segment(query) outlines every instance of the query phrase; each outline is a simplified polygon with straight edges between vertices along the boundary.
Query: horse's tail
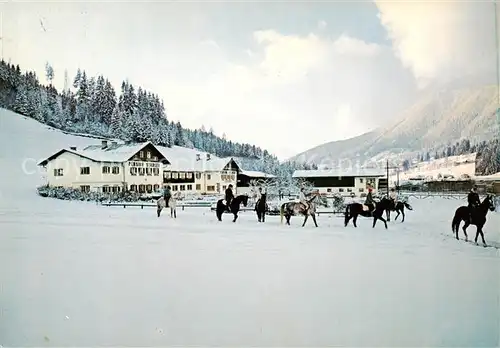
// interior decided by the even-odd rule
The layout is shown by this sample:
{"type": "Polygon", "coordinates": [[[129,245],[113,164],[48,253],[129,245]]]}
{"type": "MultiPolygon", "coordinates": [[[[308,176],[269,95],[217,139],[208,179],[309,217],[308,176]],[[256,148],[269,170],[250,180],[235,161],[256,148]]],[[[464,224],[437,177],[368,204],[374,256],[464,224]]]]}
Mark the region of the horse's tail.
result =
{"type": "Polygon", "coordinates": [[[452,221],[452,231],[454,232],[458,232],[459,227],[461,220],[460,216],[457,211],[454,216],[453,220],[452,221]]]}
{"type": "Polygon", "coordinates": [[[280,211],[280,218],[281,224],[283,223],[284,211],[285,204],[284,202],[281,206],[280,211]]]}
{"type": "Polygon", "coordinates": [[[404,206],[409,210],[413,210],[411,205],[409,203],[405,202],[404,201],[404,206]]]}

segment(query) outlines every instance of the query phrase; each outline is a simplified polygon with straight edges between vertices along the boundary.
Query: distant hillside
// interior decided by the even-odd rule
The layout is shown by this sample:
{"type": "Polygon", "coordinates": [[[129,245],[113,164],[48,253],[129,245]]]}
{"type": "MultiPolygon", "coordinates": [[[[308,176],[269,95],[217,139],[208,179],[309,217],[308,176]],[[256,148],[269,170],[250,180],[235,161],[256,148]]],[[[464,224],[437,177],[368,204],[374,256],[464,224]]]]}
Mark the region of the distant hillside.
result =
{"type": "Polygon", "coordinates": [[[487,86],[482,88],[445,91],[424,95],[420,100],[405,111],[393,124],[348,140],[336,141],[324,144],[294,156],[291,160],[310,163],[332,165],[343,159],[357,159],[362,162],[368,161],[375,157],[380,158],[382,152],[387,157],[413,158],[416,154],[428,151],[443,151],[449,144],[453,144],[463,139],[469,139],[473,144],[494,139],[498,133],[498,126],[495,113],[498,106],[496,100],[497,86],[487,86]]]}

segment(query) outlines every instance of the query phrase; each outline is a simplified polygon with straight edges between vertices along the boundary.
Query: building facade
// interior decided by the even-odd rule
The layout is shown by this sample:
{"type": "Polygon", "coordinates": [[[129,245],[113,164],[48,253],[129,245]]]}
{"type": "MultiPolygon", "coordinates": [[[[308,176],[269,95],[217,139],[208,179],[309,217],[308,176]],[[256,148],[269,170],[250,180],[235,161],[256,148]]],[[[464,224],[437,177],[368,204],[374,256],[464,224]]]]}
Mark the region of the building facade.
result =
{"type": "Polygon", "coordinates": [[[333,170],[298,170],[293,173],[293,178],[305,180],[316,190],[321,194],[339,194],[349,196],[353,193],[357,196],[365,195],[370,186],[375,194],[382,189],[386,189],[387,181],[383,170],[371,169],[361,169],[353,171],[333,170]]]}
{"type": "Polygon", "coordinates": [[[47,185],[55,187],[69,187],[82,190],[87,192],[91,191],[115,193],[125,191],[130,191],[142,193],[154,193],[169,185],[173,191],[180,191],[186,193],[214,195],[223,194],[229,184],[233,185],[235,194],[240,194],[237,186],[238,178],[242,178],[242,170],[233,158],[219,158],[208,153],[204,153],[197,150],[174,146],[170,148],[154,145],[150,142],[138,144],[119,144],[115,142],[102,141],[101,145],[94,145],[79,149],[72,147],[68,149],[61,149],[38,164],[46,169],[47,185]]]}

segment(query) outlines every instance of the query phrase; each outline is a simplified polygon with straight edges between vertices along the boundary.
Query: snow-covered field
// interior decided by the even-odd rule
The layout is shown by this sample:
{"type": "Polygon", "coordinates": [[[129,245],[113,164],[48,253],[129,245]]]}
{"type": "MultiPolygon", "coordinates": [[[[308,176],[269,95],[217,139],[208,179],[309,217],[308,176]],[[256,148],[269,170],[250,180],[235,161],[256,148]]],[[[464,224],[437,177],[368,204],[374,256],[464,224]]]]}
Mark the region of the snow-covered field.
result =
{"type": "MultiPolygon", "coordinates": [[[[61,201],[38,197],[34,191],[39,179],[22,168],[23,159],[43,157],[48,148],[66,146],[84,140],[53,132],[29,120],[15,121],[0,113],[0,165],[8,175],[0,184],[0,346],[333,346],[499,346],[500,310],[499,251],[494,248],[485,248],[453,239],[450,224],[455,207],[465,202],[433,198],[410,201],[415,211],[407,212],[406,223],[390,222],[388,231],[380,224],[372,230],[370,219],[359,218],[357,230],[351,225],[345,229],[341,218],[323,215],[318,218],[319,228],[313,227],[312,220],[301,229],[302,218],[292,217],[292,226],[281,225],[278,217],[268,217],[266,223],[260,225],[252,212],[242,213],[238,222],[233,225],[228,214],[220,224],[208,208],[185,208],[175,221],[166,214],[156,218],[154,209],[105,207],[89,203],[61,201]],[[19,130],[18,123],[25,124],[30,131],[19,130]]],[[[487,243],[500,244],[500,214],[492,212],[485,227],[487,243]]],[[[469,235],[475,237],[475,228],[471,227],[469,235]]]]}

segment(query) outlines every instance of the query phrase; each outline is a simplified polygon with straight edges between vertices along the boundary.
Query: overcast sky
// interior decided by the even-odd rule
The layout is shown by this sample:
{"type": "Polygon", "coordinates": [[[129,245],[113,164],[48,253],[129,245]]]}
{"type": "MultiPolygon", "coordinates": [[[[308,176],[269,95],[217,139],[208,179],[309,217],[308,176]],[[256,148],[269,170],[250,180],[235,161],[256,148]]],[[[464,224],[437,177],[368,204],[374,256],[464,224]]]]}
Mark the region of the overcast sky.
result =
{"type": "Polygon", "coordinates": [[[271,151],[283,159],[322,143],[355,136],[391,121],[426,88],[458,79],[467,81],[486,76],[495,83],[494,7],[491,2],[460,3],[449,2],[421,3],[376,2],[284,3],[204,3],[156,2],[152,3],[106,2],[93,3],[55,2],[3,3],[0,7],[3,17],[3,58],[35,72],[43,78],[45,61],[51,62],[55,70],[57,88],[63,87],[65,68],[72,80],[78,68],[86,69],[88,75],[104,74],[118,88],[123,79],[156,93],[164,100],[168,118],[191,128],[212,126],[218,136],[224,133],[231,140],[256,144],[271,151]]]}

